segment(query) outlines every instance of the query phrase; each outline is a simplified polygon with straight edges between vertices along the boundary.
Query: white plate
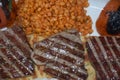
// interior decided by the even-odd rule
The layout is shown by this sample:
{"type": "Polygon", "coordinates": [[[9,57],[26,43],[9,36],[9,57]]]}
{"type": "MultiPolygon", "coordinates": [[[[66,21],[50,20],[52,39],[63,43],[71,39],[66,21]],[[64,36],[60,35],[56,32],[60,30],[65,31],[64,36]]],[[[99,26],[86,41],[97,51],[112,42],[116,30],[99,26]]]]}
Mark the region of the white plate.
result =
{"type": "Polygon", "coordinates": [[[91,19],[92,18],[93,25],[92,26],[94,32],[90,35],[92,36],[99,36],[98,32],[96,30],[96,21],[99,16],[99,15],[101,11],[101,9],[102,11],[105,5],[106,5],[109,0],[88,0],[90,4],[90,5],[87,9],[87,14],[90,15],[91,19]]]}

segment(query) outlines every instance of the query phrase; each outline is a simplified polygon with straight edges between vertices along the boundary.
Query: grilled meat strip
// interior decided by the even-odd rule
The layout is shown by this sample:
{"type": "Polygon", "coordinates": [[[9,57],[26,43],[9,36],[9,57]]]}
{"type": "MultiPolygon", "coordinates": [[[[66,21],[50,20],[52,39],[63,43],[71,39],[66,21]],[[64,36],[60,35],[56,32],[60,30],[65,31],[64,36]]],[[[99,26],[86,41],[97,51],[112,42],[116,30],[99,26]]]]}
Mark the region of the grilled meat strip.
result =
{"type": "Polygon", "coordinates": [[[86,45],[89,57],[96,71],[97,75],[97,80],[120,80],[120,36],[108,37],[96,37],[92,36],[94,37],[90,37],[88,40],[86,45]]]}
{"type": "Polygon", "coordinates": [[[67,31],[59,33],[55,35],[40,42],[38,42],[34,44],[34,48],[35,54],[33,55],[32,56],[34,62],[38,65],[44,65],[45,67],[44,71],[49,74],[53,75],[56,78],[60,80],[86,80],[87,76],[87,72],[84,66],[84,49],[82,44],[80,38],[79,32],[75,30],[67,30],[67,31]]]}
{"type": "Polygon", "coordinates": [[[4,29],[6,30],[0,31],[0,80],[4,80],[10,78],[18,78],[26,76],[33,74],[34,70],[34,68],[33,63],[31,59],[31,54],[33,53],[27,42],[27,40],[23,31],[21,27],[17,26],[13,26],[15,27],[4,29]]]}

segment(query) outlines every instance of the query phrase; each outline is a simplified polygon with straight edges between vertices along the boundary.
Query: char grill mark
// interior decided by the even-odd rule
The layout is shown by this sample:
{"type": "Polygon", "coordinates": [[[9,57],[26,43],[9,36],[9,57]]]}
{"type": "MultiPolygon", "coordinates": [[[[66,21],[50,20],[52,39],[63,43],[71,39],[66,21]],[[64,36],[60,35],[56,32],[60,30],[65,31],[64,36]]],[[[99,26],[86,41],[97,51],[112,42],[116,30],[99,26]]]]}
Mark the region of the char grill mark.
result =
{"type": "Polygon", "coordinates": [[[27,43],[24,42],[28,40],[24,40],[24,41],[22,40],[26,38],[25,37],[22,33],[22,29],[20,27],[16,26],[15,26],[11,28],[9,28],[6,30],[0,32],[1,36],[0,34],[0,62],[3,64],[0,64],[0,79],[16,78],[24,77],[25,76],[32,75],[34,71],[34,68],[32,60],[30,58],[31,53],[32,55],[32,51],[27,43]],[[16,30],[16,32],[14,32],[13,28],[15,29],[19,29],[20,32],[21,30],[21,37],[19,33],[18,35],[16,30]],[[19,38],[18,36],[19,34],[19,38]],[[26,47],[28,48],[25,48],[26,47]]]}
{"type": "MultiPolygon", "coordinates": [[[[84,65],[79,66],[72,64],[71,63],[61,59],[59,59],[55,61],[54,60],[54,57],[52,55],[48,55],[52,58],[53,58],[53,59],[46,58],[45,55],[47,54],[43,55],[39,56],[41,55],[36,55],[35,53],[34,57],[38,60],[40,60],[40,63],[46,63],[46,64],[50,63],[54,63],[55,65],[55,62],[56,62],[62,65],[69,67],[71,67],[71,71],[72,70],[78,69],[77,70],[82,72],[80,72],[82,76],[82,74],[85,75],[86,75],[85,71],[84,68],[85,70],[84,66],[84,65]],[[77,68],[74,69],[75,66],[77,68]],[[73,67],[74,68],[72,68],[72,67],[73,67]]],[[[75,72],[77,73],[76,70],[75,72]]],[[[73,72],[74,72],[74,71],[73,70],[73,72]]]]}
{"type": "MultiPolygon", "coordinates": [[[[79,61],[83,62],[83,58],[84,58],[82,53],[81,56],[81,58],[74,55],[76,54],[79,54],[81,53],[74,50],[72,50],[66,46],[64,46],[59,44],[55,44],[52,46],[53,45],[45,47],[44,45],[39,46],[39,50],[42,51],[43,51],[43,53],[51,54],[51,55],[59,58],[59,57],[69,62],[71,62],[75,64],[76,62],[76,65],[83,64],[79,62],[79,61]],[[45,49],[48,48],[47,50],[42,50],[45,49]],[[59,48],[58,49],[58,47],[59,47],[59,48]],[[64,47],[65,47],[65,48],[64,49],[64,47]]],[[[49,42],[50,42],[50,41],[49,40],[49,42]]],[[[80,56],[80,55],[79,55],[79,56],[80,56]]]]}
{"type": "MultiPolygon", "coordinates": [[[[63,63],[69,67],[73,66],[74,68],[74,66],[78,68],[79,68],[79,71],[80,69],[82,74],[86,74],[82,64],[83,64],[82,62],[80,66],[79,64],[78,66],[72,63],[62,59],[58,57],[56,59],[56,56],[52,56],[52,55],[47,53],[43,53],[39,52],[39,54],[36,54],[32,57],[34,57],[38,60],[40,60],[39,63],[40,61],[39,66],[41,64],[45,64],[57,62],[60,64],[64,64],[63,63]]],[[[36,63],[37,63],[37,62],[36,61],[36,63]]]]}
{"type": "MultiPolygon", "coordinates": [[[[65,64],[54,62],[54,64],[52,64],[46,65],[45,69],[45,73],[47,68],[48,70],[48,68],[52,70],[53,68],[55,72],[56,70],[56,72],[59,71],[59,72],[64,74],[65,73],[70,73],[66,75],[72,76],[73,77],[68,77],[69,79],[74,78],[74,80],[83,79],[87,78],[86,77],[86,75],[84,74],[80,74],[82,73],[78,71],[80,70],[74,68],[73,69],[71,65],[71,67],[66,65],[67,64],[65,64]],[[73,73],[74,73],[74,74],[73,75],[73,73]]],[[[59,78],[59,74],[58,72],[58,76],[59,78]]],[[[64,78],[63,78],[63,79],[67,80],[64,78]]],[[[62,75],[62,74],[61,73],[61,75],[62,75]]],[[[62,77],[61,76],[61,78],[62,78],[62,77]]]]}
{"type": "Polygon", "coordinates": [[[118,37],[115,38],[119,46],[120,46],[120,38],[118,37]]]}
{"type": "MultiPolygon", "coordinates": [[[[110,63],[108,59],[106,59],[106,55],[107,57],[106,53],[103,52],[105,52],[105,51],[102,46],[99,45],[101,45],[100,41],[96,38],[91,39],[93,40],[92,43],[94,43],[94,42],[99,44],[93,44],[96,45],[95,48],[98,54],[100,52],[100,53],[104,53],[103,54],[99,54],[98,55],[104,67],[107,72],[105,73],[109,73],[108,74],[110,77],[115,75],[110,73],[112,73],[112,69],[113,69],[111,64],[110,63]],[[99,46],[101,47],[98,47],[99,46]]],[[[107,50],[108,50],[108,49],[107,48],[107,50]]]]}
{"type": "Polygon", "coordinates": [[[11,76],[12,77],[10,73],[7,71],[6,67],[11,67],[10,69],[12,70],[16,69],[12,67],[8,64],[9,63],[3,64],[6,62],[2,57],[1,55],[0,58],[1,56],[0,61],[3,61],[0,66],[0,72],[3,74],[0,74],[0,78],[1,77],[0,79],[4,78],[11,76]]]}
{"type": "Polygon", "coordinates": [[[62,40],[63,42],[73,46],[74,48],[75,46],[78,50],[80,47],[81,51],[84,51],[83,45],[77,42],[75,42],[61,35],[54,37],[58,40],[62,40]]]}
{"type": "MultiPolygon", "coordinates": [[[[48,39],[46,39],[46,42],[41,42],[40,44],[36,45],[36,49],[38,46],[39,49],[43,47],[48,48],[51,50],[55,51],[55,52],[59,51],[59,53],[63,54],[63,55],[67,53],[65,52],[70,53],[71,53],[72,56],[76,56],[77,55],[79,57],[84,58],[83,53],[84,52],[78,49],[76,51],[73,47],[73,49],[68,46],[67,47],[64,43],[64,45],[56,42],[54,41],[52,41],[48,39]],[[50,44],[53,43],[55,44],[50,44]],[[48,44],[49,44],[49,45],[48,46],[48,44]]],[[[56,41],[57,41],[57,40],[56,39],[56,41]]]]}
{"type": "Polygon", "coordinates": [[[68,31],[57,34],[51,37],[40,42],[34,44],[34,48],[35,54],[32,55],[32,57],[36,64],[41,65],[45,65],[45,67],[44,71],[48,73],[61,80],[61,79],[64,80],[68,79],[69,80],[86,80],[87,76],[87,72],[84,66],[84,59],[83,52],[84,54],[84,49],[81,42],[79,34],[76,30],[68,30],[68,31]]]}
{"type": "Polygon", "coordinates": [[[22,36],[20,36],[20,34],[18,32],[19,36],[15,34],[17,33],[17,30],[16,33],[12,29],[9,29],[3,32],[6,37],[8,38],[11,43],[13,43],[13,45],[16,45],[16,47],[18,47],[22,52],[26,52],[24,53],[26,57],[29,57],[29,59],[31,54],[30,53],[32,53],[32,51],[29,48],[28,44],[26,44],[27,42],[26,42],[27,40],[24,38],[25,36],[23,36],[23,34],[21,33],[22,36]],[[22,39],[19,38],[19,36],[22,37],[22,39]],[[25,39],[24,41],[23,39],[25,39]],[[13,36],[14,35],[14,36],[13,36]],[[23,40],[23,41],[22,40],[23,40]]]}
{"type": "Polygon", "coordinates": [[[48,73],[51,73],[55,75],[60,79],[65,80],[74,80],[81,79],[79,77],[74,74],[71,73],[67,71],[63,68],[64,69],[61,69],[57,66],[52,65],[48,64],[50,65],[46,65],[45,72],[47,72],[48,71],[48,73]],[[53,72],[49,72],[48,70],[52,71],[55,71],[53,72]],[[69,74],[68,75],[68,73],[69,73],[69,74]],[[63,76],[63,74],[64,74],[64,75],[63,76]]]}
{"type": "Polygon", "coordinates": [[[55,76],[59,76],[55,78],[59,78],[59,80],[76,80],[76,79],[67,74],[62,75],[64,74],[59,71],[54,70],[56,69],[52,69],[48,67],[48,68],[45,69],[45,72],[50,73],[48,74],[55,76]]]}
{"type": "Polygon", "coordinates": [[[88,54],[90,59],[93,64],[93,65],[97,72],[97,76],[99,76],[98,79],[103,80],[103,79],[108,80],[112,79],[116,80],[120,80],[120,75],[119,77],[120,73],[120,52],[119,48],[120,50],[120,45],[117,43],[119,43],[118,39],[119,41],[120,37],[90,37],[88,40],[86,45],[88,49],[86,50],[88,50],[88,54]]]}
{"type": "MultiPolygon", "coordinates": [[[[18,38],[20,37],[22,42],[26,43],[28,46],[27,42],[28,43],[26,36],[22,29],[22,27],[21,29],[19,25],[19,27],[14,27],[16,26],[12,27],[12,32],[13,30],[14,34],[17,34],[18,38]]],[[[11,29],[10,28],[10,30],[11,30],[11,29]]]]}

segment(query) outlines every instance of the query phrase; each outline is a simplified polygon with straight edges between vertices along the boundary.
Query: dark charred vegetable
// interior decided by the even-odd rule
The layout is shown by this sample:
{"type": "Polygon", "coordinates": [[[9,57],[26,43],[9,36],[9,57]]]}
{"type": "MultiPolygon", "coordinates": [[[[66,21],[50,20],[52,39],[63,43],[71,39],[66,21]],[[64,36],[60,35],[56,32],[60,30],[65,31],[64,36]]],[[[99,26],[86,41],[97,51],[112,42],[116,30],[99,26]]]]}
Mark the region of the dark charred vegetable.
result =
{"type": "Polygon", "coordinates": [[[9,11],[11,11],[12,7],[12,0],[0,0],[1,3],[2,1],[2,6],[6,8],[8,8],[9,11]]]}
{"type": "MultiPolygon", "coordinates": [[[[3,17],[1,14],[0,21],[0,28],[4,27],[5,26],[11,26],[14,22],[16,18],[16,5],[15,0],[0,0],[0,4],[1,2],[2,6],[0,6],[1,9],[2,7],[2,11],[5,19],[3,21],[3,17]],[[4,21],[4,26],[3,24],[4,21]],[[6,23],[5,21],[6,19],[6,23]]],[[[0,13],[1,13],[1,12],[0,11],[0,13]]]]}
{"type": "Polygon", "coordinates": [[[12,9],[12,0],[1,0],[0,2],[2,2],[2,9],[3,9],[5,14],[8,20],[10,17],[10,13],[12,9]]]}
{"type": "Polygon", "coordinates": [[[118,34],[120,33],[120,6],[119,9],[115,12],[111,12],[109,16],[109,18],[107,24],[106,31],[107,29],[108,34],[115,34],[113,35],[118,34]]]}
{"type": "Polygon", "coordinates": [[[10,17],[10,12],[6,7],[2,7],[3,10],[7,19],[11,18],[10,17]]]}
{"type": "Polygon", "coordinates": [[[3,7],[7,6],[9,2],[8,0],[1,0],[2,4],[3,7]]]}

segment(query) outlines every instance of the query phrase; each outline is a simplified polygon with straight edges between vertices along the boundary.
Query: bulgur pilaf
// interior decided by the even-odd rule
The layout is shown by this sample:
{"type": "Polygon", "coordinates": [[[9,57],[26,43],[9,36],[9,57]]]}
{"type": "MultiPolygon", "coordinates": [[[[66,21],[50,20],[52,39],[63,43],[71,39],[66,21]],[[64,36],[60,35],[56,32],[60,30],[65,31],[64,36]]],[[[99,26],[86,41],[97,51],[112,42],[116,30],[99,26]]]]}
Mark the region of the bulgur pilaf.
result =
{"type": "Polygon", "coordinates": [[[86,10],[84,8],[88,7],[88,0],[19,0],[18,3],[18,11],[17,15],[20,22],[22,24],[25,31],[27,35],[34,34],[36,36],[40,36],[47,37],[54,34],[62,31],[68,29],[75,28],[80,31],[82,35],[86,35],[92,33],[92,22],[90,17],[86,15],[86,10]]]}

